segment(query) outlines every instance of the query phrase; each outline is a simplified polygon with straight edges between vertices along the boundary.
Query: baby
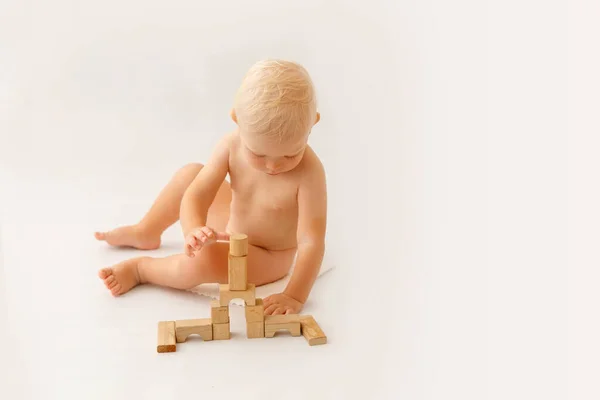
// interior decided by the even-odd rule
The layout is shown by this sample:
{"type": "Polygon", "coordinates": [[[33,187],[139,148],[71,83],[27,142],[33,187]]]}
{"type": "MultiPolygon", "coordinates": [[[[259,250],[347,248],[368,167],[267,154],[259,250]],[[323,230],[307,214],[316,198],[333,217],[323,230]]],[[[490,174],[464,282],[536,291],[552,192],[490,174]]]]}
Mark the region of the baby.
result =
{"type": "Polygon", "coordinates": [[[95,237],[115,246],[126,246],[141,249],[155,249],[160,246],[162,233],[179,219],[185,239],[184,253],[162,258],[141,257],[128,260],[99,271],[99,276],[114,296],[123,294],[140,284],[148,283],[180,289],[189,289],[203,283],[228,283],[228,238],[231,233],[246,233],[249,239],[247,280],[259,286],[281,279],[288,273],[296,256],[294,271],[285,290],[264,299],[265,314],[280,314],[299,313],[307,299],[320,269],[325,249],[327,198],[325,173],[319,158],[307,143],[312,127],[320,120],[313,83],[307,71],[296,63],[279,60],[266,60],[253,65],[245,77],[236,96],[231,117],[238,127],[220,140],[206,164],[189,164],[180,169],[161,192],[150,209],[138,224],[120,227],[108,232],[96,232],[95,237]],[[224,179],[229,172],[230,184],[224,179]]]}

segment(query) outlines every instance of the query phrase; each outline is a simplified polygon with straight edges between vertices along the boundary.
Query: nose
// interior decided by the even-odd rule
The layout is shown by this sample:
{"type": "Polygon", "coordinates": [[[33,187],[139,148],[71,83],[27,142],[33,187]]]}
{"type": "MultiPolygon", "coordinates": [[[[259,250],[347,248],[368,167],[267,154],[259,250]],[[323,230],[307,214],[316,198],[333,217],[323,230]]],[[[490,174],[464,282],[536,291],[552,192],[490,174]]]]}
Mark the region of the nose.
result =
{"type": "Polygon", "coordinates": [[[267,160],[265,164],[266,169],[270,172],[274,172],[276,171],[278,167],[278,163],[276,161],[272,160],[267,160]]]}

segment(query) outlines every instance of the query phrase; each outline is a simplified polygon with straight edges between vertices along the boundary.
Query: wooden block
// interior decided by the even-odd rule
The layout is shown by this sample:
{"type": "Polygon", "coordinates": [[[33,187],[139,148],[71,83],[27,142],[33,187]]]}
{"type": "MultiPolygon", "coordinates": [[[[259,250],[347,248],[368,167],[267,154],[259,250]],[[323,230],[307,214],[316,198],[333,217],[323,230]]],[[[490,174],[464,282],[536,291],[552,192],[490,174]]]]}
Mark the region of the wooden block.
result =
{"type": "Polygon", "coordinates": [[[327,337],[321,329],[313,317],[309,315],[300,315],[301,330],[302,334],[305,338],[310,346],[326,344],[327,342],[327,337]]]}
{"type": "Polygon", "coordinates": [[[255,322],[259,322],[264,323],[264,307],[262,298],[255,298],[255,306],[249,305],[245,306],[245,315],[247,323],[255,322]]]}
{"type": "Polygon", "coordinates": [[[219,324],[212,324],[213,334],[214,341],[215,340],[226,340],[230,339],[230,323],[223,323],[219,324]]]}
{"type": "Polygon", "coordinates": [[[247,333],[247,338],[264,338],[265,336],[265,330],[264,322],[262,321],[259,321],[255,322],[248,322],[246,323],[247,333]]]}
{"type": "Polygon", "coordinates": [[[204,341],[208,341],[213,340],[213,335],[211,319],[206,318],[204,319],[199,319],[181,320],[175,321],[175,330],[177,343],[185,342],[188,336],[192,334],[199,334],[204,341]]]}
{"type": "Polygon", "coordinates": [[[248,253],[248,237],[246,234],[239,233],[230,235],[230,249],[229,253],[234,256],[246,256],[248,253]]]}
{"type": "Polygon", "coordinates": [[[255,292],[255,285],[248,282],[246,291],[234,291],[230,290],[228,284],[220,284],[219,302],[221,306],[227,306],[232,299],[239,298],[244,300],[246,305],[256,305],[255,292]]]}
{"type": "Polygon", "coordinates": [[[157,352],[160,353],[171,352],[175,352],[176,350],[175,325],[175,321],[162,321],[158,323],[158,335],[157,352]]]}
{"type": "Polygon", "coordinates": [[[228,276],[229,290],[242,290],[242,291],[247,289],[247,256],[234,256],[230,254],[228,258],[228,276]]]}
{"type": "Polygon", "coordinates": [[[295,314],[290,314],[288,315],[271,315],[265,316],[265,337],[274,337],[275,333],[280,330],[288,330],[292,336],[301,336],[301,328],[300,324],[299,315],[295,314]]]}
{"type": "Polygon", "coordinates": [[[268,315],[264,317],[265,319],[265,325],[280,324],[285,323],[300,322],[300,316],[297,314],[290,314],[286,315],[268,315]]]}
{"type": "Polygon", "coordinates": [[[211,308],[211,317],[212,323],[226,323],[230,322],[229,319],[229,306],[220,306],[219,300],[213,300],[210,302],[211,308]]]}

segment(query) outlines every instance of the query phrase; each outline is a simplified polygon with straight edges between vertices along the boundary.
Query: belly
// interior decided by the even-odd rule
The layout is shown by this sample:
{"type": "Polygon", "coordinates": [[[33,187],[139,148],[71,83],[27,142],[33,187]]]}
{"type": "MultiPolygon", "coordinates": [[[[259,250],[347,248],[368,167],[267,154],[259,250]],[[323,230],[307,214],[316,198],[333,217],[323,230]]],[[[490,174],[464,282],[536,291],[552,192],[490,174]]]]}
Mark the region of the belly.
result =
{"type": "Polygon", "coordinates": [[[227,232],[239,232],[247,234],[250,244],[270,250],[275,251],[297,248],[297,238],[296,234],[298,213],[296,208],[287,207],[275,208],[237,202],[234,199],[231,203],[230,216],[227,228],[227,232]]]}

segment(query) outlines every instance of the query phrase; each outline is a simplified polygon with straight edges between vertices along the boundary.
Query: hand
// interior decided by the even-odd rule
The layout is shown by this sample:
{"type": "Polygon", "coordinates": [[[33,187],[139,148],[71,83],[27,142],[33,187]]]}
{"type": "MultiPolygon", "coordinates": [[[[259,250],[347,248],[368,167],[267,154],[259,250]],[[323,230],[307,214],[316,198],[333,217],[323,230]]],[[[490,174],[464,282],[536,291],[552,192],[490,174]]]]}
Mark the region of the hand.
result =
{"type": "Polygon", "coordinates": [[[217,241],[218,240],[229,240],[229,234],[215,231],[212,228],[205,226],[194,229],[187,234],[185,241],[185,252],[188,257],[194,257],[196,252],[201,250],[203,246],[208,245],[217,241]]]}
{"type": "Polygon", "coordinates": [[[263,301],[265,315],[293,314],[298,314],[301,310],[304,304],[287,295],[283,293],[278,294],[274,294],[265,298],[263,301]]]}

